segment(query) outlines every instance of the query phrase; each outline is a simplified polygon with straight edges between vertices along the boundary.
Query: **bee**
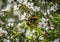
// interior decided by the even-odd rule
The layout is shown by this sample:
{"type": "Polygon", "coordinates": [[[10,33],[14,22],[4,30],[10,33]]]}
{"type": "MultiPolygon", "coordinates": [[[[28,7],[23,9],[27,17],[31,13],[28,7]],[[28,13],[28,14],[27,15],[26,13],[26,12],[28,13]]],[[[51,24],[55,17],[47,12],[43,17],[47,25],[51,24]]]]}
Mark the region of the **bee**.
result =
{"type": "Polygon", "coordinates": [[[37,16],[36,15],[32,15],[28,18],[27,23],[27,25],[29,25],[37,23],[37,16]]]}

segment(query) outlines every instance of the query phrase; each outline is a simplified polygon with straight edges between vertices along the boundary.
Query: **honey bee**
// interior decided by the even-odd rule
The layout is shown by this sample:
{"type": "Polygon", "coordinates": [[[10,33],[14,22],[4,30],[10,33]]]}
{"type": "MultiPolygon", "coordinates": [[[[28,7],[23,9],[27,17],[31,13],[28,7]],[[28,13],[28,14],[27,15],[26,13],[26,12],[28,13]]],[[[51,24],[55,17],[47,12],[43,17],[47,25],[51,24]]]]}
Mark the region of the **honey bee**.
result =
{"type": "Polygon", "coordinates": [[[27,23],[28,27],[29,25],[34,24],[37,22],[37,16],[36,15],[32,15],[28,18],[27,23]]]}

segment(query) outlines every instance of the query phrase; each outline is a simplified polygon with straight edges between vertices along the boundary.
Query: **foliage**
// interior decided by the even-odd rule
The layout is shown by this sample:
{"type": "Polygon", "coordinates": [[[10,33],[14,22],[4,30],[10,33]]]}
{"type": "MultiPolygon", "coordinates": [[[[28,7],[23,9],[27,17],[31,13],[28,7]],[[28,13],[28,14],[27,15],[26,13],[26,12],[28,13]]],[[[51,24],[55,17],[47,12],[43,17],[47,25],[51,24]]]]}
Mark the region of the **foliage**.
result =
{"type": "Polygon", "coordinates": [[[21,1],[17,0],[12,1],[14,0],[8,0],[4,1],[6,0],[2,0],[0,1],[4,4],[1,4],[0,9],[0,42],[4,42],[2,41],[6,39],[7,41],[8,42],[8,41],[13,42],[48,42],[53,41],[58,38],[59,38],[58,34],[59,34],[60,21],[60,17],[59,8],[57,7],[60,7],[58,2],[60,1],[56,0],[58,1],[54,0],[53,1],[51,0],[52,1],[44,0],[19,0],[21,1]]]}

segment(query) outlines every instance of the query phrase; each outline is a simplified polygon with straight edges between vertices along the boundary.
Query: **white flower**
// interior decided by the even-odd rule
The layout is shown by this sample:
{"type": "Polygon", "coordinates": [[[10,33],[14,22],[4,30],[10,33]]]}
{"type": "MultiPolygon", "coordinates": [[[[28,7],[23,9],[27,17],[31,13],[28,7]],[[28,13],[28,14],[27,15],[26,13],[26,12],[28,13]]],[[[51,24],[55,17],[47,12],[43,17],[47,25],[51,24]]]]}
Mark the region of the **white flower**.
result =
{"type": "Polygon", "coordinates": [[[21,15],[20,14],[20,11],[16,10],[13,12],[14,16],[18,15],[17,16],[21,15]]]}
{"type": "Polygon", "coordinates": [[[34,30],[31,32],[34,33],[36,31],[34,30]]]}
{"type": "Polygon", "coordinates": [[[57,8],[57,4],[55,5],[53,5],[50,9],[50,11],[55,11],[59,8],[57,8]]]}
{"type": "Polygon", "coordinates": [[[45,2],[46,1],[42,0],[42,4],[45,4],[45,2]]]}
{"type": "Polygon", "coordinates": [[[48,9],[47,8],[47,13],[50,14],[50,10],[48,9]]]}
{"type": "Polygon", "coordinates": [[[6,25],[10,27],[11,25],[11,23],[9,23],[6,25]]]}
{"type": "Polygon", "coordinates": [[[25,4],[26,5],[28,1],[29,0],[24,0],[22,4],[25,4]]]}
{"type": "Polygon", "coordinates": [[[39,27],[44,28],[46,28],[48,24],[47,23],[47,22],[49,19],[42,18],[42,22],[39,22],[39,27]]]}
{"type": "Polygon", "coordinates": [[[30,34],[30,30],[27,30],[25,34],[27,36],[31,35],[30,34]]]}
{"type": "Polygon", "coordinates": [[[10,3],[15,0],[8,0],[9,4],[10,3]]]}
{"type": "Polygon", "coordinates": [[[40,11],[44,14],[42,15],[46,15],[48,14],[44,11],[42,10],[40,11]]]}
{"type": "Polygon", "coordinates": [[[26,16],[26,15],[25,11],[24,13],[21,17],[20,20],[24,20],[26,16]]]}
{"type": "Polygon", "coordinates": [[[53,41],[55,42],[59,42],[59,38],[58,38],[53,41]]]}
{"type": "Polygon", "coordinates": [[[21,26],[21,23],[18,23],[18,26],[21,26]]]}
{"type": "Polygon", "coordinates": [[[55,27],[51,27],[51,30],[55,29],[53,28],[55,27]]]}
{"type": "Polygon", "coordinates": [[[37,36],[35,35],[33,37],[35,40],[37,36]]]}
{"type": "Polygon", "coordinates": [[[14,23],[8,23],[7,26],[9,26],[9,27],[14,25],[14,23]]]}
{"type": "Polygon", "coordinates": [[[4,35],[3,34],[7,35],[8,33],[8,32],[4,30],[3,31],[1,27],[0,29],[0,36],[4,35]]]}
{"type": "Polygon", "coordinates": [[[18,9],[17,5],[14,5],[14,10],[18,10],[18,9]]]}
{"type": "Polygon", "coordinates": [[[20,39],[16,38],[16,42],[19,42],[19,40],[20,39]]]}
{"type": "Polygon", "coordinates": [[[3,8],[1,11],[8,11],[9,13],[11,5],[9,3],[4,10],[3,8]]]}
{"type": "Polygon", "coordinates": [[[17,0],[18,2],[22,4],[26,4],[28,0],[17,0]]]}
{"type": "Polygon", "coordinates": [[[0,24],[2,24],[3,23],[0,19],[0,24]]]}
{"type": "Polygon", "coordinates": [[[15,19],[14,18],[10,18],[9,17],[8,22],[15,22],[15,19]]]}
{"type": "Polygon", "coordinates": [[[40,36],[39,38],[40,40],[44,40],[44,37],[40,36]]]}
{"type": "Polygon", "coordinates": [[[26,5],[28,8],[33,8],[33,3],[27,2],[26,5]]]}
{"type": "Polygon", "coordinates": [[[40,7],[35,6],[33,9],[33,11],[39,11],[40,9],[40,7]]]}
{"type": "Polygon", "coordinates": [[[23,0],[16,0],[20,3],[23,3],[25,1],[23,0]]]}
{"type": "Polygon", "coordinates": [[[39,22],[39,27],[42,27],[42,24],[43,23],[39,22]]]}
{"type": "Polygon", "coordinates": [[[4,39],[3,42],[10,42],[10,40],[4,39]]]}
{"type": "Polygon", "coordinates": [[[8,34],[7,31],[3,30],[0,32],[3,33],[6,35],[8,34]]]}
{"type": "Polygon", "coordinates": [[[46,21],[50,20],[48,19],[42,18],[42,21],[46,22],[46,21]]]}
{"type": "Polygon", "coordinates": [[[4,13],[0,11],[0,16],[4,15],[4,13]]]}
{"type": "Polygon", "coordinates": [[[30,35],[31,36],[33,36],[32,32],[30,35]]]}
{"type": "Polygon", "coordinates": [[[0,27],[0,33],[2,31],[2,27],[0,27]]]}
{"type": "Polygon", "coordinates": [[[22,33],[26,30],[24,28],[20,28],[19,26],[18,31],[20,33],[22,33]]]}
{"type": "Polygon", "coordinates": [[[43,29],[47,30],[45,31],[48,31],[50,27],[47,27],[43,29]]]}

